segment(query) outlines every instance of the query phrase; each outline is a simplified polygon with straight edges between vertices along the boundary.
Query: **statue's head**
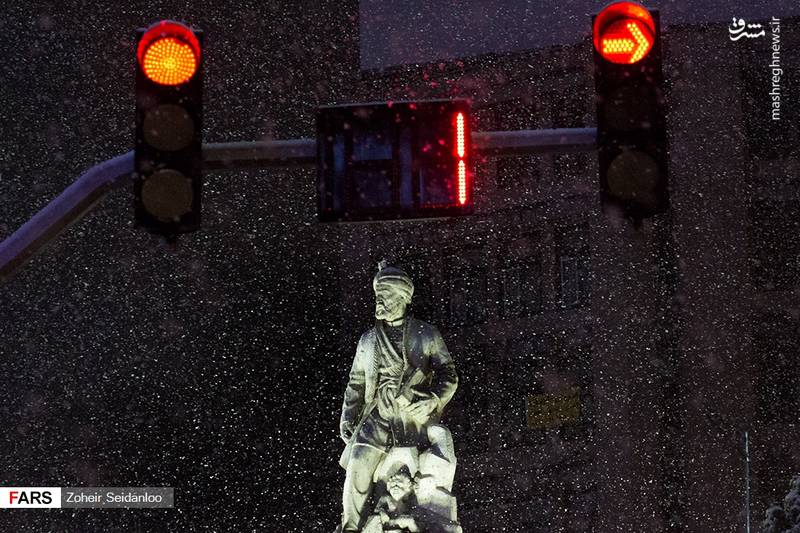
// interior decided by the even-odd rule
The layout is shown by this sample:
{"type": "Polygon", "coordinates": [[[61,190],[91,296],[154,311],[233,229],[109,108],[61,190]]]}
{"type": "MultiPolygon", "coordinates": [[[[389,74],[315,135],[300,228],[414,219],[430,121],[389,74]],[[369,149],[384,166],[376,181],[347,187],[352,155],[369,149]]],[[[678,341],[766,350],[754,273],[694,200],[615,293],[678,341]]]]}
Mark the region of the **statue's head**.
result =
{"type": "Polygon", "coordinates": [[[376,297],[376,308],[375,315],[378,320],[395,321],[405,316],[407,306],[410,304],[414,290],[413,282],[406,272],[399,268],[390,266],[386,260],[379,262],[378,271],[373,279],[373,287],[376,297]]]}
{"type": "Polygon", "coordinates": [[[408,468],[404,466],[387,480],[386,487],[391,497],[396,501],[404,501],[415,489],[415,485],[408,468]]]}

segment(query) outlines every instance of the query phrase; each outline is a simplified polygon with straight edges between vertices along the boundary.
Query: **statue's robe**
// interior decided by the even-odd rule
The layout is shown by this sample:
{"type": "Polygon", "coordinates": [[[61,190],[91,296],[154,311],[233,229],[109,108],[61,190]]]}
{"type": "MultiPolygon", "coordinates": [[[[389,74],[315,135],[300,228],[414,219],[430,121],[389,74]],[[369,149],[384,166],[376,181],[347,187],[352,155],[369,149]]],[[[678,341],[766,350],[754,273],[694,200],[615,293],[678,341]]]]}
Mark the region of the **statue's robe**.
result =
{"type": "MultiPolygon", "coordinates": [[[[423,321],[408,316],[404,321],[401,347],[395,347],[387,334],[387,328],[381,321],[361,336],[352,365],[342,407],[341,422],[348,421],[356,430],[350,445],[358,443],[379,447],[384,450],[391,446],[426,445],[426,429],[409,417],[390,400],[418,370],[425,376],[421,382],[413,386],[409,392],[413,401],[432,396],[438,399],[437,409],[425,425],[438,422],[444,408],[451,399],[457,387],[458,379],[453,360],[437,328],[423,321]],[[401,377],[394,387],[384,371],[389,366],[393,366],[402,361],[401,377]],[[388,432],[390,439],[384,443],[383,432],[388,432]],[[380,416],[370,419],[374,411],[380,416]],[[375,424],[371,422],[377,418],[383,419],[375,424]]],[[[339,464],[346,469],[349,450],[346,449],[339,464]]]]}
{"type": "Polygon", "coordinates": [[[402,335],[397,336],[381,321],[362,335],[357,347],[344,397],[341,420],[352,425],[355,430],[340,459],[340,464],[347,472],[343,494],[343,531],[357,531],[369,511],[364,509],[372,489],[372,477],[378,463],[387,450],[394,446],[427,446],[427,426],[438,421],[444,408],[455,392],[458,380],[453,361],[437,329],[428,323],[407,316],[404,321],[402,335]],[[398,403],[400,396],[412,402],[427,398],[437,398],[437,407],[429,420],[422,424],[408,416],[398,403]]]}

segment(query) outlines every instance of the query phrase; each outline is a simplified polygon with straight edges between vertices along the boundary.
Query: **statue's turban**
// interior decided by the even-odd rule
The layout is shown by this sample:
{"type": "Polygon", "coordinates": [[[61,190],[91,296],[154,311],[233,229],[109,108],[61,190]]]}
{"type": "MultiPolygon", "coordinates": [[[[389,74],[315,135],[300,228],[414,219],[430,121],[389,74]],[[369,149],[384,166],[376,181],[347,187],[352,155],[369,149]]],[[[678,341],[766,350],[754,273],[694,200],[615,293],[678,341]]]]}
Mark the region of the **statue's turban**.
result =
{"type": "Polygon", "coordinates": [[[390,266],[383,260],[379,265],[379,269],[373,280],[373,289],[377,292],[379,288],[389,288],[395,291],[401,295],[407,303],[410,303],[414,292],[414,286],[412,281],[406,272],[399,268],[390,266]]]}

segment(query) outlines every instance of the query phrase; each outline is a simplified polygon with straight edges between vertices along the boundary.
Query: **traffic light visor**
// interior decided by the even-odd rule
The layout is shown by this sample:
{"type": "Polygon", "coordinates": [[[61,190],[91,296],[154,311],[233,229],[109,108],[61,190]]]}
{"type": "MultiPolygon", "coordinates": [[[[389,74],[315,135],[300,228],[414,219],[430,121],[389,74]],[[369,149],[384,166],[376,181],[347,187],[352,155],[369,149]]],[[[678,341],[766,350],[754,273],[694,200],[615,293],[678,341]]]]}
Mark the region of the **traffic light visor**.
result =
{"type": "Polygon", "coordinates": [[[599,13],[595,19],[593,29],[593,35],[594,45],[599,54],[606,60],[614,63],[625,64],[633,64],[643,59],[651,51],[655,38],[655,23],[649,11],[640,5],[632,2],[618,2],[608,6],[599,13]]]}
{"type": "Polygon", "coordinates": [[[178,85],[190,80],[197,70],[200,56],[200,47],[198,39],[191,30],[183,24],[173,21],[160,21],[147,29],[139,43],[137,51],[137,61],[148,79],[158,84],[165,85],[178,85]]]}

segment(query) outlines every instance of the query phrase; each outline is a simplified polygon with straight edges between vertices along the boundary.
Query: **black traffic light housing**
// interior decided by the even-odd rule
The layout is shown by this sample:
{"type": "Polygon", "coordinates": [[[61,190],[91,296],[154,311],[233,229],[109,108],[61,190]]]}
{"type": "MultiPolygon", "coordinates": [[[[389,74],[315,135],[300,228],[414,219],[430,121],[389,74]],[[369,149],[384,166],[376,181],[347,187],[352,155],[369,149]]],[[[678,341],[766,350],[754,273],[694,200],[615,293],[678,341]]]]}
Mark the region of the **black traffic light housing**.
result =
{"type": "Polygon", "coordinates": [[[659,11],[648,10],[633,2],[618,2],[607,7],[593,18],[594,38],[594,66],[596,89],[597,131],[599,170],[602,203],[604,211],[620,212],[637,223],[644,219],[666,211],[669,207],[668,178],[668,151],[666,127],[659,11]],[[644,51],[649,40],[650,47],[641,58],[637,55],[644,51]]]}
{"type": "Polygon", "coordinates": [[[472,177],[470,166],[469,102],[465,100],[432,100],[430,101],[372,103],[322,107],[317,113],[318,187],[318,219],[323,222],[360,221],[442,217],[466,215],[472,213],[472,177]]]}
{"type": "Polygon", "coordinates": [[[197,230],[201,225],[203,80],[203,33],[174,21],[161,21],[145,29],[137,30],[137,53],[135,85],[136,108],[134,204],[136,225],[172,240],[178,234],[197,230]]]}

